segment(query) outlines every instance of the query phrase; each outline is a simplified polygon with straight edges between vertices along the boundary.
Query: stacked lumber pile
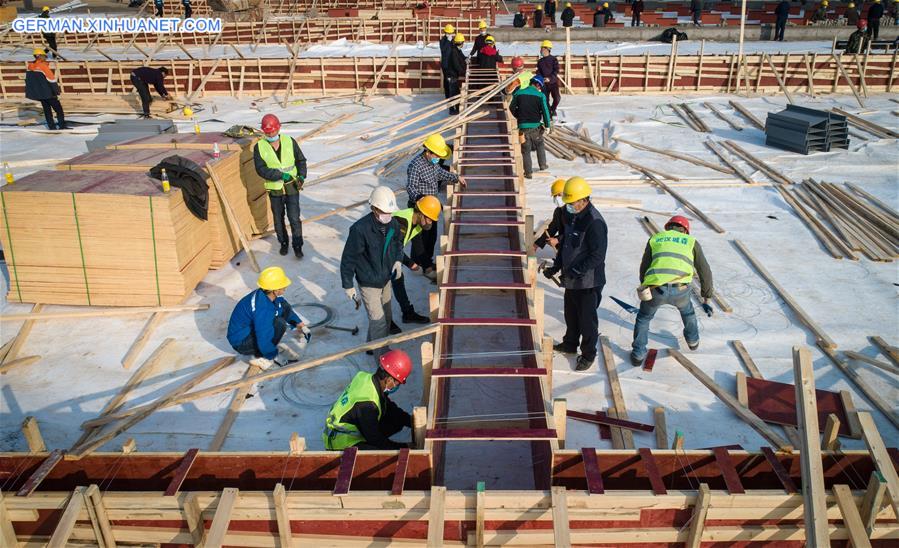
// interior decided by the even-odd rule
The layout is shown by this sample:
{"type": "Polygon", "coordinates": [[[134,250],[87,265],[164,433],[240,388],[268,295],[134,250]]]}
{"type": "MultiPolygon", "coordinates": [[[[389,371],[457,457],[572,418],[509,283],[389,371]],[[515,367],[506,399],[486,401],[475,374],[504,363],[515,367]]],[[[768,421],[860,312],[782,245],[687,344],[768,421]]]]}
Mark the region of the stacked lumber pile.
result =
{"type": "Polygon", "coordinates": [[[5,250],[10,279],[7,299],[12,302],[30,302],[76,305],[121,306],[155,306],[182,303],[209,269],[212,250],[208,224],[190,214],[178,189],[163,193],[160,182],[142,173],[86,170],[74,171],[39,171],[1,189],[0,239],[5,250]]]}
{"type": "Polygon", "coordinates": [[[821,242],[824,247],[833,257],[858,260],[857,251],[873,261],[890,262],[899,257],[899,213],[880,200],[854,184],[841,185],[819,182],[809,179],[800,184],[792,185],[789,190],[783,186],[776,187],[784,199],[821,242]]]}

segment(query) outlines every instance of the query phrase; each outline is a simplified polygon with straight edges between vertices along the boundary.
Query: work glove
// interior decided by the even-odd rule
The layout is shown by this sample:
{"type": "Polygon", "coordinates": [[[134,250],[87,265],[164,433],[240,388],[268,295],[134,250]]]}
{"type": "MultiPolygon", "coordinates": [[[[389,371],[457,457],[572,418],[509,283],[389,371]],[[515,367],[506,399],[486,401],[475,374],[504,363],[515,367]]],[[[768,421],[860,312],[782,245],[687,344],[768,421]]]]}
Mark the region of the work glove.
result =
{"type": "Polygon", "coordinates": [[[392,273],[393,279],[398,280],[402,278],[402,264],[400,261],[396,261],[392,268],[392,273]]]}
{"type": "Polygon", "coordinates": [[[357,297],[357,293],[355,287],[351,287],[344,290],[348,298],[353,301],[356,302],[358,301],[357,297]]]}
{"type": "Polygon", "coordinates": [[[556,266],[552,266],[544,269],[543,272],[544,275],[547,279],[551,279],[559,272],[560,268],[556,266]]]}
{"type": "Polygon", "coordinates": [[[311,330],[304,324],[300,324],[298,327],[302,335],[303,339],[307,343],[311,341],[311,330]]]}
{"type": "Polygon", "coordinates": [[[707,315],[708,317],[712,317],[713,315],[713,309],[709,303],[709,299],[705,299],[701,306],[703,310],[707,315]]]}
{"type": "Polygon", "coordinates": [[[281,179],[286,183],[291,181],[292,179],[291,175],[287,173],[282,173],[281,179]]]}

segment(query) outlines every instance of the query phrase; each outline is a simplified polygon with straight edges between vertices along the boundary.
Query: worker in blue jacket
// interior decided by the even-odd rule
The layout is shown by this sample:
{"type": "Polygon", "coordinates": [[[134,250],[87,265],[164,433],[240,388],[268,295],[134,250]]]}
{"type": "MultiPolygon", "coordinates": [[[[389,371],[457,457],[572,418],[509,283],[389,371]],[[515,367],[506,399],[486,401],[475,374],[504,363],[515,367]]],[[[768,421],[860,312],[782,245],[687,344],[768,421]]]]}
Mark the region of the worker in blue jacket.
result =
{"type": "Polygon", "coordinates": [[[266,370],[275,365],[284,365],[275,361],[281,349],[290,359],[296,360],[298,356],[294,350],[281,341],[287,331],[294,330],[301,351],[311,338],[307,320],[293,309],[283,297],[286,288],[292,283],[281,267],[268,267],[261,272],[257,282],[259,287],[241,299],[232,313],[228,326],[227,337],[234,350],[240,354],[256,356],[249,363],[266,370]]]}

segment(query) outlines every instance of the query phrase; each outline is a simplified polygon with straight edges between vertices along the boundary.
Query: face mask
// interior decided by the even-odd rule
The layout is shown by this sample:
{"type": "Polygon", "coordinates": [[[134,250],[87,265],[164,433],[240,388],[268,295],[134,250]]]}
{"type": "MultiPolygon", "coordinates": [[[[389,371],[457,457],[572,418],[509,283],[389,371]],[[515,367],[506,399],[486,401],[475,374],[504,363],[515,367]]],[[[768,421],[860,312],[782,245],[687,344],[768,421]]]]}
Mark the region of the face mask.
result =
{"type": "Polygon", "coordinates": [[[565,207],[567,212],[571,214],[576,214],[577,212],[573,204],[566,204],[565,207]]]}
{"type": "Polygon", "coordinates": [[[392,215],[388,213],[383,214],[377,215],[377,220],[382,224],[388,224],[390,223],[392,219],[392,215]]]}
{"type": "Polygon", "coordinates": [[[265,136],[266,141],[271,142],[275,142],[279,140],[279,135],[276,135],[271,137],[269,136],[265,136]]]}
{"type": "Polygon", "coordinates": [[[554,204],[558,207],[563,207],[566,205],[562,199],[561,195],[558,195],[553,198],[554,204]]]}
{"type": "Polygon", "coordinates": [[[482,30],[481,32],[480,30],[480,35],[485,35],[488,33],[484,30],[482,30]]]}
{"type": "Polygon", "coordinates": [[[436,165],[439,163],[440,159],[441,158],[433,157],[435,158],[431,158],[430,160],[432,164],[436,165]]]}
{"type": "Polygon", "coordinates": [[[399,386],[400,385],[397,385],[393,387],[393,388],[385,390],[385,394],[389,395],[394,393],[398,390],[399,386]]]}

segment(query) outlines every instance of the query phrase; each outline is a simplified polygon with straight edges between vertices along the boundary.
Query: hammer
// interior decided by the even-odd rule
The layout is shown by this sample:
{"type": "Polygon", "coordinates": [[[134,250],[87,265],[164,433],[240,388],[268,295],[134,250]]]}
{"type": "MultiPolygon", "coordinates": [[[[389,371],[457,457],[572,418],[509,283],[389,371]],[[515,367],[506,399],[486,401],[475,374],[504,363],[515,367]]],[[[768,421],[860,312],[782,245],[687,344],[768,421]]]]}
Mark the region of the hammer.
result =
{"type": "Polygon", "coordinates": [[[353,336],[357,335],[359,331],[359,327],[355,326],[351,328],[333,325],[325,325],[324,327],[329,329],[350,332],[353,336]]]}
{"type": "MultiPolygon", "coordinates": [[[[549,264],[548,261],[543,261],[538,267],[538,273],[541,272],[546,269],[548,264],[549,264]]],[[[554,277],[550,278],[558,287],[562,287],[562,285],[560,281],[557,276],[552,276],[554,277]]]]}

